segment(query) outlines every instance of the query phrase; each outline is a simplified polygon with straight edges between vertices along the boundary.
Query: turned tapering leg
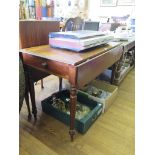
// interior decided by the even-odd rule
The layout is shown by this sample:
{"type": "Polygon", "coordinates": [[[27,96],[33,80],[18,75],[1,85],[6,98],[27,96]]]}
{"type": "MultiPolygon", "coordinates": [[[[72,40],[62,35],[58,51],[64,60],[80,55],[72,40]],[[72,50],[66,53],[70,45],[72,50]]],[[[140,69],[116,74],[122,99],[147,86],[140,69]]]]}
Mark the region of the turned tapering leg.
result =
{"type": "Polygon", "coordinates": [[[44,88],[43,83],[43,79],[41,79],[41,89],[43,89],[44,88]]]}
{"type": "Polygon", "coordinates": [[[59,77],[59,91],[63,90],[62,89],[62,79],[63,78],[59,77]]]}
{"type": "Polygon", "coordinates": [[[121,77],[122,67],[124,62],[123,61],[125,55],[123,53],[119,61],[117,61],[114,65],[113,63],[112,75],[111,80],[111,84],[116,84],[121,77]]]}
{"type": "Polygon", "coordinates": [[[69,132],[71,139],[71,141],[73,141],[75,133],[75,117],[76,109],[77,95],[77,91],[76,87],[72,86],[71,85],[70,94],[70,128],[69,132]]]}

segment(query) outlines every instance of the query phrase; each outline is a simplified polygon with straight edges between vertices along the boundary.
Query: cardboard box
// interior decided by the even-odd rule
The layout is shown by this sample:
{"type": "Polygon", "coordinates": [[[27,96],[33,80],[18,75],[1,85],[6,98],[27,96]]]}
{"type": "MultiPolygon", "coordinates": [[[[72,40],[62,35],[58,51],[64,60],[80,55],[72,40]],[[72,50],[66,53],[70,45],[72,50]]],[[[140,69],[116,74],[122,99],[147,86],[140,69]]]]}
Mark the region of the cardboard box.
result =
{"type": "Polygon", "coordinates": [[[93,81],[89,84],[99,89],[101,89],[111,93],[109,97],[108,95],[108,97],[104,99],[105,98],[101,98],[95,97],[91,95],[86,92],[82,91],[85,89],[82,90],[78,90],[88,96],[88,98],[89,98],[95,101],[99,102],[103,104],[104,111],[107,111],[108,109],[112,104],[115,100],[118,92],[118,87],[114,85],[112,85],[104,81],[96,80],[93,81]]]}

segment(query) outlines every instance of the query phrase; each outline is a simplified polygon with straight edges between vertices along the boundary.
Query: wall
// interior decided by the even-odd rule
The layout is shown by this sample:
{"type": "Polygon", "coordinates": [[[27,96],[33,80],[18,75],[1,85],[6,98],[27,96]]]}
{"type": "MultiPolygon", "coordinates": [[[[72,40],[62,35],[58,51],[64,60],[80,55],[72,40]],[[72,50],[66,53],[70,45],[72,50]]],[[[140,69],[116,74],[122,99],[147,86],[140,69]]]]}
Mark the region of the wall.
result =
{"type": "Polygon", "coordinates": [[[110,17],[108,16],[121,16],[129,14],[132,14],[133,16],[134,12],[134,6],[124,6],[108,7],[101,7],[100,4],[100,0],[89,0],[88,7],[89,12],[88,13],[88,18],[89,18],[93,20],[100,20],[101,15],[102,17],[106,16],[110,17]]]}
{"type": "Polygon", "coordinates": [[[79,16],[83,18],[86,18],[87,17],[88,7],[88,0],[70,0],[70,5],[68,5],[69,0],[57,0],[55,3],[55,8],[54,12],[55,10],[54,16],[56,17],[60,17],[69,18],[79,16]],[[80,7],[81,2],[82,3],[84,3],[84,7],[80,7]]]}

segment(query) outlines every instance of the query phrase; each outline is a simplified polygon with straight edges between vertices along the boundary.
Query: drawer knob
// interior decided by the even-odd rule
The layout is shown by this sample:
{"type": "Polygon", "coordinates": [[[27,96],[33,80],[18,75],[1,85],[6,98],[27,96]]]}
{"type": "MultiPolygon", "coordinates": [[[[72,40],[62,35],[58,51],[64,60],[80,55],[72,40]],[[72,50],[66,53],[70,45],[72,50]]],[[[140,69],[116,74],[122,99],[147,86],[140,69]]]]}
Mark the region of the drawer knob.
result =
{"type": "Polygon", "coordinates": [[[42,66],[46,68],[47,68],[48,65],[47,62],[44,62],[40,64],[42,65],[42,66]]]}

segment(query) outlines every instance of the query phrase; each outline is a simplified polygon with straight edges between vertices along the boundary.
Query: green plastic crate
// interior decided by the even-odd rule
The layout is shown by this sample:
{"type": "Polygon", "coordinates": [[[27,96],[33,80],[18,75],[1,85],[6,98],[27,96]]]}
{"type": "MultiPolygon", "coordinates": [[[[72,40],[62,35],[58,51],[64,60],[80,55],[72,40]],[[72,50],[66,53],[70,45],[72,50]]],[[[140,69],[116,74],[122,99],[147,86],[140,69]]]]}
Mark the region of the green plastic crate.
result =
{"type": "MultiPolygon", "coordinates": [[[[103,106],[102,104],[92,100],[93,99],[90,99],[85,95],[79,92],[78,91],[77,97],[77,101],[82,104],[89,106],[91,110],[88,114],[81,119],[75,119],[75,128],[78,132],[83,133],[85,133],[98,117],[102,112],[103,108],[103,106]]],[[[43,112],[54,117],[64,123],[69,126],[70,122],[70,114],[68,114],[52,106],[52,95],[41,102],[43,112]]],[[[69,90],[63,90],[63,91],[55,93],[54,95],[58,98],[59,98],[65,102],[66,101],[65,99],[70,97],[70,93],[69,90]]]]}

